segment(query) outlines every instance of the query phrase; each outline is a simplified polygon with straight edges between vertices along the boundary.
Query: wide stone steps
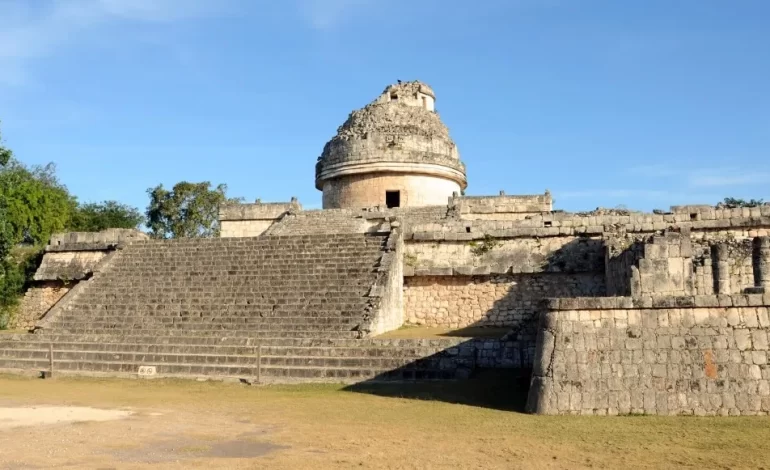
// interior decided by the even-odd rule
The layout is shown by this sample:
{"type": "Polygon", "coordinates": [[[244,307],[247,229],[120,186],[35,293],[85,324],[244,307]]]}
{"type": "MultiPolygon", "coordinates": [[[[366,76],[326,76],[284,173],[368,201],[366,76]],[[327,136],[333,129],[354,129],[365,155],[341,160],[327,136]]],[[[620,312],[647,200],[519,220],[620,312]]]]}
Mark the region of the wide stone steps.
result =
{"type": "MultiPolygon", "coordinates": [[[[232,337],[253,338],[261,336],[275,338],[308,338],[317,339],[321,338],[340,339],[355,339],[359,338],[359,333],[354,331],[344,331],[300,330],[288,331],[282,330],[261,332],[254,330],[245,331],[241,330],[205,329],[155,329],[148,328],[144,329],[132,329],[131,333],[135,334],[140,333],[147,336],[154,336],[158,341],[165,337],[183,336],[200,338],[211,337],[232,337]]],[[[57,328],[47,330],[58,334],[77,335],[114,335],[120,333],[125,333],[125,330],[87,327],[79,328],[57,328]]]]}
{"type": "Polygon", "coordinates": [[[238,239],[153,241],[133,243],[115,254],[112,262],[83,286],[83,290],[60,311],[54,319],[34,334],[0,338],[0,370],[44,371],[49,368],[53,348],[53,371],[63,373],[132,376],[153,374],[163,377],[252,379],[257,376],[266,381],[333,381],[352,382],[371,379],[454,379],[459,370],[468,370],[474,360],[472,349],[462,347],[463,338],[435,340],[381,339],[358,339],[361,333],[354,330],[362,323],[371,300],[367,295],[379,274],[378,267],[386,237],[352,234],[302,237],[267,237],[238,239]]]}

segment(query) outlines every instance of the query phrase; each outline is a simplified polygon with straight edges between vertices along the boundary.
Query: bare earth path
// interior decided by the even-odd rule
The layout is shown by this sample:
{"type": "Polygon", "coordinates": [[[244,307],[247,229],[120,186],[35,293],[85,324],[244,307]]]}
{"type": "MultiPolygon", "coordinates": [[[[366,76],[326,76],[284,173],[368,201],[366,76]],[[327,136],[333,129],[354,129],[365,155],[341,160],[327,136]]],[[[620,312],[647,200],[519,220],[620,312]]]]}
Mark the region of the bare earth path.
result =
{"type": "Polygon", "coordinates": [[[459,469],[522,468],[770,468],[770,418],[536,417],[510,410],[506,383],[471,382],[460,386],[446,384],[390,386],[376,389],[376,394],[347,391],[338,386],[251,387],[238,384],[164,381],[57,378],[53,380],[0,376],[0,469],[72,468],[77,469],[170,468],[282,469],[329,468],[459,469]],[[395,395],[439,398],[432,400],[399,397],[395,395]],[[88,407],[83,409],[42,407],[88,407]],[[468,396],[471,389],[480,396],[468,396]]]}

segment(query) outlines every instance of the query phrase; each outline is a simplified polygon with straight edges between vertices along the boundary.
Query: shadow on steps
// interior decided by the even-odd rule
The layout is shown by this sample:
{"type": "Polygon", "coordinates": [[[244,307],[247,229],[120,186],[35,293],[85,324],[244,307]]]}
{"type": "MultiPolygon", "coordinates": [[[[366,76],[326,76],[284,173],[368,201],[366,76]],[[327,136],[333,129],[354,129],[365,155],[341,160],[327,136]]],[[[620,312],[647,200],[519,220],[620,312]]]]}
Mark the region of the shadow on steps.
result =
{"type": "Polygon", "coordinates": [[[462,380],[438,381],[383,382],[367,381],[345,387],[344,391],[369,394],[384,397],[421,400],[429,400],[515,412],[524,412],[531,373],[530,369],[477,369],[470,378],[462,380]]]}

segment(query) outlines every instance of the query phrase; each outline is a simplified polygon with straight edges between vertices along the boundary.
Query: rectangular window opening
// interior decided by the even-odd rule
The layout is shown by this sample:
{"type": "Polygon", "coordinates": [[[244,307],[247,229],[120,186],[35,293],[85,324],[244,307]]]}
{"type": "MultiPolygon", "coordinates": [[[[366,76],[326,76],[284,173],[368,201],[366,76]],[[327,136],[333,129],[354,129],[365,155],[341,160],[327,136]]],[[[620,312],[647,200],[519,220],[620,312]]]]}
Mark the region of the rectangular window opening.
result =
{"type": "Polygon", "coordinates": [[[391,94],[390,97],[391,101],[397,101],[398,99],[398,98],[397,94],[391,94]]]}
{"type": "Polygon", "coordinates": [[[698,213],[691,213],[690,216],[690,220],[694,221],[699,220],[698,213]]]}
{"type": "Polygon", "coordinates": [[[544,221],[544,227],[552,227],[552,221],[544,221]]]}
{"type": "Polygon", "coordinates": [[[427,102],[427,98],[423,96],[422,99],[422,104],[424,109],[427,109],[428,107],[427,102]]]}
{"type": "Polygon", "coordinates": [[[400,207],[400,191],[386,191],[386,204],[387,208],[396,208],[400,207]]]}

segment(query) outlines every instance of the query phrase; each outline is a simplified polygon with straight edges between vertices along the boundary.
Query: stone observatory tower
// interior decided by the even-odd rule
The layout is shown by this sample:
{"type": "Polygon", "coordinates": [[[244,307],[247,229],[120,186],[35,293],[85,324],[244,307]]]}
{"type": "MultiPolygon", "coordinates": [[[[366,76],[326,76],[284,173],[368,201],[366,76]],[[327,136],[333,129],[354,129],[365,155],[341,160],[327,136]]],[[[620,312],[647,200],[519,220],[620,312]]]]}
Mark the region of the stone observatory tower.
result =
{"type": "Polygon", "coordinates": [[[316,187],[323,192],[323,209],[360,208],[376,206],[407,207],[434,205],[446,205],[449,197],[467,187],[465,165],[460,161],[457,147],[451,139],[448,130],[435,111],[435,94],[429,86],[417,81],[389,85],[378,98],[362,109],[353,111],[334,137],[326,144],[316,166],[316,187]]]}

